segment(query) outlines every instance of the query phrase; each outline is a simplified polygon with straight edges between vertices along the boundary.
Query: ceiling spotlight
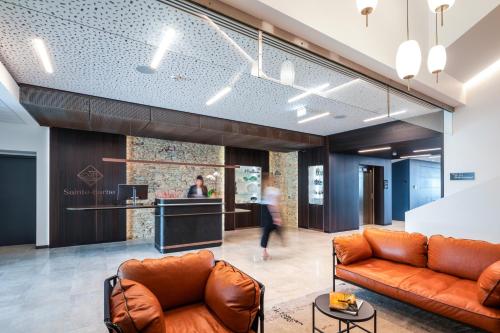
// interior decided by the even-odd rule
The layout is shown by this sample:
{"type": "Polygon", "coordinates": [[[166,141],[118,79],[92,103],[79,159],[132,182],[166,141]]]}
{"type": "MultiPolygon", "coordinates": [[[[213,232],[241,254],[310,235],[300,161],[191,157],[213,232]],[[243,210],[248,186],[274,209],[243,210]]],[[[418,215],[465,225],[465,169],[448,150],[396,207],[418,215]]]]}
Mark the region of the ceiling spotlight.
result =
{"type": "Polygon", "coordinates": [[[440,12],[441,16],[441,26],[443,26],[443,18],[444,14],[443,13],[448,10],[454,5],[455,1],[456,0],[428,0],[429,9],[434,13],[439,14],[440,12]]]}
{"type": "Polygon", "coordinates": [[[41,62],[44,69],[47,73],[52,74],[54,70],[45,44],[43,40],[39,38],[35,38],[32,42],[33,42],[33,46],[41,62]]]}
{"type": "Polygon", "coordinates": [[[412,155],[402,156],[399,158],[404,159],[415,158],[424,157],[428,157],[432,155],[430,154],[422,154],[418,155],[412,155]]]}
{"type": "Polygon", "coordinates": [[[442,149],[440,148],[428,148],[430,149],[425,149],[413,150],[414,153],[428,152],[433,151],[439,151],[442,149]]]}
{"type": "Polygon", "coordinates": [[[172,28],[168,28],[163,34],[162,40],[161,41],[155,53],[151,62],[150,67],[155,70],[158,69],[162,59],[164,56],[167,49],[174,39],[176,34],[174,30],[172,28]]]}
{"type": "Polygon", "coordinates": [[[306,123],[307,122],[320,118],[327,116],[331,113],[329,112],[325,112],[323,113],[303,119],[298,121],[298,124],[306,123]]]}
{"type": "Polygon", "coordinates": [[[410,89],[410,85],[409,80],[415,77],[418,73],[420,69],[422,56],[418,42],[415,40],[410,40],[409,27],[409,1],[407,0],[406,12],[407,16],[406,18],[407,28],[407,40],[400,45],[397,51],[396,60],[396,67],[398,76],[402,79],[407,80],[408,86],[408,90],[410,89]]]}
{"type": "Polygon", "coordinates": [[[366,18],[366,27],[368,27],[368,15],[372,13],[375,9],[377,5],[378,0],[357,0],[356,2],[357,8],[361,15],[364,15],[366,18]]]}
{"type": "Polygon", "coordinates": [[[206,102],[206,105],[209,106],[213,104],[222,98],[229,93],[232,89],[232,88],[228,86],[222,89],[218,92],[206,102]]]}
{"type": "Polygon", "coordinates": [[[311,89],[305,92],[300,94],[293,97],[288,100],[288,103],[291,103],[306,97],[312,94],[315,94],[326,88],[330,85],[328,82],[317,87],[311,89]]]}
{"type": "Polygon", "coordinates": [[[397,111],[399,112],[390,113],[389,115],[383,115],[370,118],[362,120],[364,121],[362,122],[369,122],[381,119],[388,118],[392,116],[394,116],[408,112],[405,110],[401,111],[397,111]]]}
{"type": "Polygon", "coordinates": [[[392,148],[389,146],[385,147],[375,148],[370,149],[358,150],[358,153],[367,153],[371,152],[384,151],[389,150],[392,148]]]}
{"type": "Polygon", "coordinates": [[[295,70],[294,65],[290,60],[286,60],[281,64],[280,75],[280,82],[285,85],[292,85],[294,84],[295,74],[295,70]]]}
{"type": "Polygon", "coordinates": [[[304,106],[300,107],[296,110],[297,116],[298,117],[302,117],[306,115],[307,114],[307,110],[304,106]]]}

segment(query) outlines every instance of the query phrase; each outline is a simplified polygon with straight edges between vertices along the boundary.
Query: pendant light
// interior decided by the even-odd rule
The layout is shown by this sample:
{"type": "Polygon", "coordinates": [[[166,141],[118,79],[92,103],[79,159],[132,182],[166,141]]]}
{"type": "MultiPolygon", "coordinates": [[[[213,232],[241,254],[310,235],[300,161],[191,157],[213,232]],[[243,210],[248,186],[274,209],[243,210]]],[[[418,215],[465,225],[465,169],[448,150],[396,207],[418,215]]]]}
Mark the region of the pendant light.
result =
{"type": "Polygon", "coordinates": [[[441,26],[443,26],[443,13],[449,9],[454,5],[455,1],[456,0],[428,0],[428,4],[431,11],[432,12],[437,14],[440,13],[441,17],[441,26]]]}
{"type": "Polygon", "coordinates": [[[363,15],[366,17],[366,27],[368,27],[368,15],[372,13],[375,9],[377,5],[378,1],[379,0],[357,0],[356,2],[358,11],[363,15]]]}
{"type": "Polygon", "coordinates": [[[438,15],[436,12],[435,17],[435,27],[436,31],[435,34],[436,45],[432,47],[429,51],[427,63],[428,68],[429,72],[436,75],[436,83],[438,83],[439,73],[443,71],[445,67],[447,58],[445,46],[438,44],[438,15]]]}
{"type": "Polygon", "coordinates": [[[396,60],[396,67],[399,78],[403,79],[408,81],[408,91],[410,88],[410,79],[414,78],[418,73],[420,69],[422,57],[419,45],[416,40],[410,40],[409,31],[409,4],[408,0],[407,1],[407,15],[406,19],[407,27],[407,40],[400,45],[397,51],[396,60]]]}
{"type": "Polygon", "coordinates": [[[280,73],[280,82],[285,85],[292,85],[294,84],[295,74],[295,70],[294,65],[290,60],[286,60],[281,64],[280,73]]]}

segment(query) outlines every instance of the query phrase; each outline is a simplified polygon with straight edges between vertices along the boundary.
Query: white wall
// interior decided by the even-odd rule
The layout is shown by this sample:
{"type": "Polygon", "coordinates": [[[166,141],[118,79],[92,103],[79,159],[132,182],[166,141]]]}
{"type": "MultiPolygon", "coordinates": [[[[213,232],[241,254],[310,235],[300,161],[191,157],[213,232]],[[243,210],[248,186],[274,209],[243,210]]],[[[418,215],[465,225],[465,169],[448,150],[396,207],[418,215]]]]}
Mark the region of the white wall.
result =
{"type": "Polygon", "coordinates": [[[500,176],[500,151],[500,70],[495,75],[467,91],[467,105],[457,108],[453,116],[453,134],[445,136],[444,148],[445,195],[449,195],[469,187],[492,179],[500,176]],[[471,171],[476,173],[476,181],[449,181],[449,172],[465,172],[471,171]]]}
{"type": "Polygon", "coordinates": [[[49,128],[30,125],[21,125],[4,123],[0,123],[0,152],[15,152],[36,153],[36,186],[37,190],[36,197],[36,246],[43,246],[49,244],[49,128]]]}
{"type": "Polygon", "coordinates": [[[500,193],[500,177],[495,179],[449,196],[437,201],[428,204],[412,210],[406,213],[405,230],[411,232],[419,232],[428,235],[442,234],[442,235],[461,238],[484,240],[496,243],[500,243],[500,225],[498,218],[500,215],[500,207],[499,203],[500,193]]]}
{"type": "Polygon", "coordinates": [[[500,243],[500,224],[498,220],[500,213],[500,149],[500,70],[489,78],[467,91],[467,105],[457,108],[453,116],[453,135],[445,135],[444,148],[444,177],[445,197],[439,200],[406,213],[406,230],[421,232],[428,235],[440,233],[449,236],[486,240],[500,243]],[[449,181],[449,172],[476,172],[476,181],[449,181]]]}

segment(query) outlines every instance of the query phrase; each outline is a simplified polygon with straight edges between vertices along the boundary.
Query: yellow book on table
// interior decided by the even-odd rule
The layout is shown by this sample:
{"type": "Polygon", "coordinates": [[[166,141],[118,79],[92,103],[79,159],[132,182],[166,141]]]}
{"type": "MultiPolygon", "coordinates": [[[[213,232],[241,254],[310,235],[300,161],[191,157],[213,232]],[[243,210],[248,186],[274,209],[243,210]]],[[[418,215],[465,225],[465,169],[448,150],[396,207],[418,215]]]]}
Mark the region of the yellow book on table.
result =
{"type": "Polygon", "coordinates": [[[344,312],[351,314],[357,314],[358,310],[361,305],[361,302],[357,302],[355,294],[350,294],[338,292],[330,292],[329,297],[329,306],[331,310],[336,310],[344,312]]]}

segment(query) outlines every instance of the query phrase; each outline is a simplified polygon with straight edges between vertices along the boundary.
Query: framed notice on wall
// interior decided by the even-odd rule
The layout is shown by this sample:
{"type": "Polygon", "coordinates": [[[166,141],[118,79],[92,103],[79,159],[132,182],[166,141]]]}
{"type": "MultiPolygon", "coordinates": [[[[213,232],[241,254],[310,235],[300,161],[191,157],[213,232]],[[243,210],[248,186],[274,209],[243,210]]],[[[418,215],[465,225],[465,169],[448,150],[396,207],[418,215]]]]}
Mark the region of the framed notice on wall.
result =
{"type": "Polygon", "coordinates": [[[324,182],[323,175],[323,165],[317,165],[315,166],[309,166],[308,171],[308,190],[309,204],[318,205],[323,205],[323,197],[324,199],[323,191],[324,187],[323,182],[324,182]]]}
{"type": "Polygon", "coordinates": [[[261,168],[254,166],[241,166],[235,169],[235,181],[236,185],[235,202],[238,203],[257,203],[261,201],[261,168]]]}

